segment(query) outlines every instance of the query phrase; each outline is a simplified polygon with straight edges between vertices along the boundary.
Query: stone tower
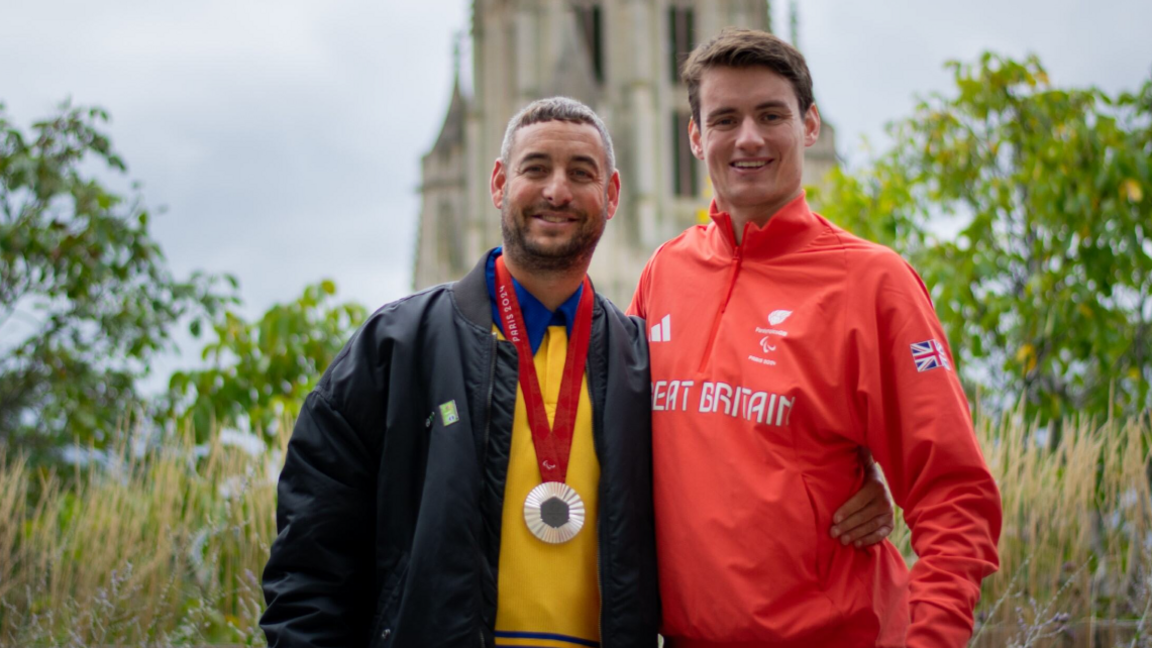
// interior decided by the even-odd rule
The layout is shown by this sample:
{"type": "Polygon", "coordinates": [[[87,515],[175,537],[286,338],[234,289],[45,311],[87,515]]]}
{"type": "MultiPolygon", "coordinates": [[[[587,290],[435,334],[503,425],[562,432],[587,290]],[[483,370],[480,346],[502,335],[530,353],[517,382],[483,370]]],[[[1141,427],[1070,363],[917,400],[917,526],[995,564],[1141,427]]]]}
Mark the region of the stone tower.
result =
{"type": "MultiPolygon", "coordinates": [[[[711,199],[706,168],[691,155],[686,137],[689,112],[686,87],[678,80],[678,66],[694,45],[729,26],[771,30],[769,7],[764,0],[473,0],[471,35],[472,91],[467,93],[461,81],[459,65],[444,124],[431,150],[422,159],[421,206],[413,281],[415,289],[460,278],[486,249],[500,244],[499,213],[492,205],[487,185],[508,120],[522,107],[536,98],[563,94],[580,100],[597,110],[612,134],[623,184],[619,210],[606,229],[589,272],[598,290],[623,307],[627,305],[645,262],[659,244],[700,220],[711,199]]],[[[816,184],[836,162],[834,131],[826,122],[819,141],[806,155],[805,183],[816,184]]]]}

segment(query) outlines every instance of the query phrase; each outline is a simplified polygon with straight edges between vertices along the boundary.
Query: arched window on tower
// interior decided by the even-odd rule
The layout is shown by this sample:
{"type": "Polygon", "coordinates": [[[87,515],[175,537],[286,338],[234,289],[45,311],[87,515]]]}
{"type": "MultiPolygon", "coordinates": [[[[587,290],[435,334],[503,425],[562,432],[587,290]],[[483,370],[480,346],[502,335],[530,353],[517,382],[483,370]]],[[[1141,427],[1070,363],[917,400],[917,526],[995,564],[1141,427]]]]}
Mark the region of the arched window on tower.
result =
{"type": "Polygon", "coordinates": [[[448,277],[453,280],[458,279],[463,275],[464,265],[462,238],[464,234],[461,228],[456,226],[457,216],[448,201],[442,201],[439,206],[437,234],[438,255],[442,262],[442,267],[446,270],[448,277]]]}
{"type": "Polygon", "coordinates": [[[692,7],[683,7],[673,6],[668,9],[669,21],[669,45],[671,82],[680,83],[680,76],[681,68],[694,46],[694,13],[692,7]]]}
{"type": "Polygon", "coordinates": [[[691,150],[690,139],[688,129],[690,114],[684,111],[674,110],[672,114],[672,125],[673,179],[673,194],[679,197],[695,197],[698,191],[696,167],[696,159],[691,150]]]}
{"type": "Polygon", "coordinates": [[[597,82],[603,83],[605,78],[605,72],[603,21],[602,9],[599,3],[590,2],[578,5],[574,7],[578,28],[590,57],[591,66],[597,82]]]}

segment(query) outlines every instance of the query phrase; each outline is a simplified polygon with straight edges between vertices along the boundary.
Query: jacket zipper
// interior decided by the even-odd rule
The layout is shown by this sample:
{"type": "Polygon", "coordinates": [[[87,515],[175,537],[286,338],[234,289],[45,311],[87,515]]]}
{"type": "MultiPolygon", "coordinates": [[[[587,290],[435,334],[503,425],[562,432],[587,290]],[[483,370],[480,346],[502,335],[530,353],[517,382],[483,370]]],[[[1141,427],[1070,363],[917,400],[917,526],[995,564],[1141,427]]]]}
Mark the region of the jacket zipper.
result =
{"type": "MultiPolygon", "coordinates": [[[[597,393],[596,372],[586,370],[586,377],[589,394],[589,399],[592,404],[592,431],[594,452],[597,457],[597,462],[602,466],[600,454],[603,449],[601,438],[603,433],[601,420],[596,413],[602,411],[606,403],[594,401],[597,393]]],[[[603,607],[604,607],[602,582],[603,578],[602,546],[603,542],[602,526],[597,518],[595,531],[597,535],[596,550],[596,580],[599,603],[598,616],[598,635],[601,646],[605,645],[603,629],[603,607]]],[[[608,501],[604,496],[602,481],[597,486],[599,497],[599,508],[598,519],[604,515],[604,502],[608,501]]],[[[592,365],[590,360],[586,367],[592,365]]],[[[603,471],[600,478],[603,480],[603,471]]]]}
{"type": "MultiPolygon", "coordinates": [[[[598,618],[598,635],[601,645],[604,645],[603,624],[603,606],[604,608],[602,585],[602,574],[601,543],[598,537],[597,546],[597,583],[599,603],[598,618]]],[[[600,532],[598,527],[597,532],[600,532]]],[[[599,521],[597,525],[599,528],[599,521]]]]}
{"type": "Polygon", "coordinates": [[[746,239],[750,223],[745,223],[744,235],[741,239],[741,243],[736,245],[730,278],[723,302],[714,319],[706,346],[698,369],[698,373],[704,373],[709,361],[722,319],[725,313],[741,268],[743,243],[746,239]]]}
{"type": "MultiPolygon", "coordinates": [[[[482,479],[486,464],[486,456],[488,448],[491,417],[491,410],[494,387],[495,370],[498,352],[498,335],[494,330],[490,335],[491,345],[491,355],[488,382],[483,439],[483,444],[481,452],[480,470],[482,479]]],[[[483,614],[480,614],[481,626],[478,630],[479,644],[481,648],[486,648],[486,643],[484,637],[483,614]]],[[[481,551],[478,559],[482,562],[487,559],[481,551]]]]}
{"type": "Polygon", "coordinates": [[[490,361],[488,387],[486,404],[484,433],[481,460],[481,471],[483,471],[486,463],[486,455],[488,447],[491,416],[491,409],[494,386],[494,378],[498,349],[498,335],[494,330],[491,334],[491,357],[490,361]]]}

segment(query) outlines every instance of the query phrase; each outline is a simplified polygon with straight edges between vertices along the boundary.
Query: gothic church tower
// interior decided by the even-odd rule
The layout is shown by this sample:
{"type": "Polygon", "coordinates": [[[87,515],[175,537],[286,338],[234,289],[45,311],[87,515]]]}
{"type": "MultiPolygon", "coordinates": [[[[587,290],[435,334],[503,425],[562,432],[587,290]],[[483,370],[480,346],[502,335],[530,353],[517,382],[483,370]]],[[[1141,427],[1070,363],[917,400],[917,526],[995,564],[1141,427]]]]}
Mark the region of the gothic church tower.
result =
{"type": "MultiPolygon", "coordinates": [[[[461,278],[485,250],[500,244],[499,211],[492,206],[487,184],[509,119],[522,107],[536,98],[563,94],[580,100],[597,110],[612,134],[623,184],[619,211],[606,229],[589,272],[598,290],[625,308],[645,262],[659,244],[699,221],[711,198],[705,166],[693,157],[686,141],[689,112],[686,87],[678,80],[678,67],[694,45],[730,25],[770,31],[769,6],[764,0],[474,0],[471,31],[472,91],[467,93],[461,82],[458,51],[456,79],[444,124],[432,149],[422,159],[421,207],[413,282],[415,289],[461,278]]],[[[834,131],[826,122],[819,143],[806,153],[805,183],[817,183],[836,162],[834,131]]]]}

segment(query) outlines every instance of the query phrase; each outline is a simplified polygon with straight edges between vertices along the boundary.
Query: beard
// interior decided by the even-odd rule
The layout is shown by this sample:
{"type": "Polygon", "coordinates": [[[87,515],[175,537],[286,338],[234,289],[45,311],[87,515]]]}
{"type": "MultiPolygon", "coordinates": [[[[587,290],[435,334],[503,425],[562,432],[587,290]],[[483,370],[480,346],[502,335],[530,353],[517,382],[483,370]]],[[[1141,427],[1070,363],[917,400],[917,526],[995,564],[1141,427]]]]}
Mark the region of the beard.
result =
{"type": "Polygon", "coordinates": [[[595,218],[567,207],[558,209],[546,204],[537,204],[513,214],[506,198],[501,207],[501,227],[504,245],[503,253],[509,256],[517,265],[526,270],[541,273],[559,273],[568,271],[574,268],[587,265],[603,233],[607,219],[607,207],[595,218]],[[555,237],[529,236],[528,229],[532,215],[543,211],[583,216],[580,227],[566,238],[555,237]]]}

